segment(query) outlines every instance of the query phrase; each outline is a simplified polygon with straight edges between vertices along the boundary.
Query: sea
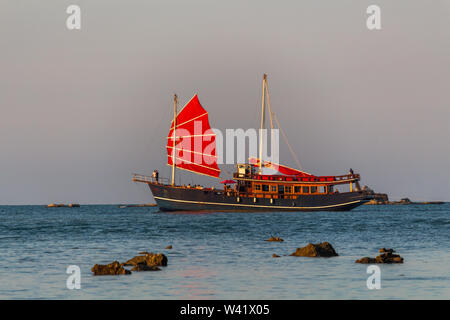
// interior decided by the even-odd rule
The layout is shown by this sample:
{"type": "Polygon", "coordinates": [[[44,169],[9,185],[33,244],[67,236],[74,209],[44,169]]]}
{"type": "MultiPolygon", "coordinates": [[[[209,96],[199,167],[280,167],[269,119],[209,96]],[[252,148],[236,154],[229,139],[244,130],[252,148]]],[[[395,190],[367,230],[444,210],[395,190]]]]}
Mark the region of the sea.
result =
{"type": "Polygon", "coordinates": [[[450,299],[450,203],[439,205],[365,205],[348,212],[272,212],[264,213],[234,212],[160,212],[157,207],[133,207],[121,208],[117,205],[83,205],[79,208],[47,208],[43,206],[0,206],[0,299],[261,299],[265,300],[288,299],[450,299]],[[94,276],[90,269],[96,264],[107,264],[115,261],[124,262],[142,251],[164,253],[168,258],[168,266],[159,271],[145,272],[134,272],[130,275],[108,276],[94,276]],[[405,259],[403,264],[378,265],[379,270],[375,272],[367,265],[355,263],[356,259],[367,256],[376,257],[382,247],[392,248],[405,259]],[[340,256],[330,258],[315,258],[290,256],[299,246],[328,241],[340,256]],[[73,287],[73,274],[69,266],[79,268],[79,289],[73,287]],[[376,274],[380,285],[379,290],[368,284],[368,278],[376,274]],[[283,238],[285,242],[266,242],[271,235],[283,238]],[[275,252],[280,258],[271,257],[275,252]]]}

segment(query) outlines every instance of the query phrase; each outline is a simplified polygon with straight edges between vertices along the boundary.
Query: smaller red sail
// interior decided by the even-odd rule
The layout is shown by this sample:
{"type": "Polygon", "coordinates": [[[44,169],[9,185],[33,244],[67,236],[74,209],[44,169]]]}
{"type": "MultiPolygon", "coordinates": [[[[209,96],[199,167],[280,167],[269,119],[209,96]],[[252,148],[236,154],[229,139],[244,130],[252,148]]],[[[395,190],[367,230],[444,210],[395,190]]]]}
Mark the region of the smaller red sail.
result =
{"type": "MultiPolygon", "coordinates": [[[[272,169],[284,175],[293,175],[299,177],[315,177],[315,176],[305,172],[285,166],[280,164],[274,163],[267,161],[263,161],[263,167],[272,169]]],[[[250,158],[249,160],[250,164],[257,166],[261,165],[260,164],[260,160],[257,158],[250,158]]]]}
{"type": "MultiPolygon", "coordinates": [[[[176,116],[175,143],[175,160],[176,167],[182,169],[214,177],[219,177],[220,173],[217,163],[215,134],[210,126],[207,112],[200,103],[196,93],[193,97],[176,116]]],[[[174,121],[172,121],[167,143],[168,165],[173,166],[174,134],[174,121]]]]}

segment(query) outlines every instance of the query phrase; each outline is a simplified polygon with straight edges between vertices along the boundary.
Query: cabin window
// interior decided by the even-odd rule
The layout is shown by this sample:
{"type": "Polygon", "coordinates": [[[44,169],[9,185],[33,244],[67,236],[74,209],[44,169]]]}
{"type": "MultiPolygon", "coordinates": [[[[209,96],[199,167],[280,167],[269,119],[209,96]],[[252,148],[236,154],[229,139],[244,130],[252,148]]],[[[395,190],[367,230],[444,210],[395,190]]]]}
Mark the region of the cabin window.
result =
{"type": "Polygon", "coordinates": [[[286,186],[285,189],[286,194],[287,193],[291,193],[292,191],[292,187],[290,186],[286,186]]]}
{"type": "Polygon", "coordinates": [[[255,184],[255,190],[260,191],[261,189],[261,185],[259,184],[255,184]]]}
{"type": "Polygon", "coordinates": [[[310,189],[309,186],[303,186],[302,189],[302,193],[309,193],[310,189]]]}
{"type": "Polygon", "coordinates": [[[277,187],[278,186],[274,185],[272,186],[271,187],[271,192],[276,192],[277,191],[277,187]]]}
{"type": "Polygon", "coordinates": [[[319,193],[326,193],[326,186],[319,186],[319,193]]]}
{"type": "Polygon", "coordinates": [[[266,191],[265,192],[269,191],[269,185],[267,185],[263,184],[262,187],[262,191],[266,191]]]}
{"type": "Polygon", "coordinates": [[[311,193],[316,193],[317,191],[317,187],[315,186],[311,186],[311,193]]]}
{"type": "Polygon", "coordinates": [[[295,186],[294,189],[295,194],[296,193],[300,193],[301,191],[301,187],[299,186],[295,186]]]}

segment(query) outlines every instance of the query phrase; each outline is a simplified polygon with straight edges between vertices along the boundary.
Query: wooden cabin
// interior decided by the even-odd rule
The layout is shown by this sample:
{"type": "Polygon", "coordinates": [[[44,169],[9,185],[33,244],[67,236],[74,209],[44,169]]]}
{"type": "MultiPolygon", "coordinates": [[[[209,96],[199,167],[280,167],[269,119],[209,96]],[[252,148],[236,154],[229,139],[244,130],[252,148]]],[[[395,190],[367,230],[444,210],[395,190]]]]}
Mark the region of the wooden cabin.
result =
{"type": "Polygon", "coordinates": [[[331,194],[336,192],[334,186],[348,184],[351,191],[360,189],[358,182],[360,178],[358,174],[352,174],[337,176],[310,176],[306,177],[282,175],[265,175],[257,173],[253,164],[238,164],[236,173],[232,176],[237,182],[236,191],[241,196],[260,198],[287,199],[297,199],[299,195],[331,194]]]}

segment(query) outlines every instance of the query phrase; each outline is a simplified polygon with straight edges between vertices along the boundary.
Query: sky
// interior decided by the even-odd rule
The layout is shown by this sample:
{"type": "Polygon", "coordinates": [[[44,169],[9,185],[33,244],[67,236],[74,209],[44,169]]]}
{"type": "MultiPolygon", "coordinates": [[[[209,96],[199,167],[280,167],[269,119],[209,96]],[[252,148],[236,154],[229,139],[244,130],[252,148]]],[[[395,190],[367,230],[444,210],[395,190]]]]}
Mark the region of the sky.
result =
{"type": "MultiPolygon", "coordinates": [[[[172,97],[177,92],[182,106],[197,92],[202,104],[209,113],[211,126],[223,130],[227,128],[257,128],[259,124],[263,73],[267,73],[272,107],[305,171],[319,175],[347,174],[349,167],[362,175],[361,184],[389,195],[392,200],[408,197],[412,200],[450,200],[450,124],[450,3],[445,0],[412,0],[233,1],[176,1],[100,0],[92,1],[40,0],[0,0],[0,204],[45,204],[54,202],[91,204],[146,203],[154,201],[148,187],[131,181],[132,173],[150,174],[156,168],[161,176],[170,177],[165,145],[172,115],[172,97]],[[67,8],[71,3],[81,7],[81,30],[70,30],[66,28],[67,8]],[[376,3],[381,9],[381,30],[370,30],[366,27],[367,7],[376,3]]],[[[177,176],[181,183],[217,184],[217,180],[179,171],[177,176]]],[[[281,145],[281,162],[296,167],[295,163],[286,146],[281,145]]]]}

